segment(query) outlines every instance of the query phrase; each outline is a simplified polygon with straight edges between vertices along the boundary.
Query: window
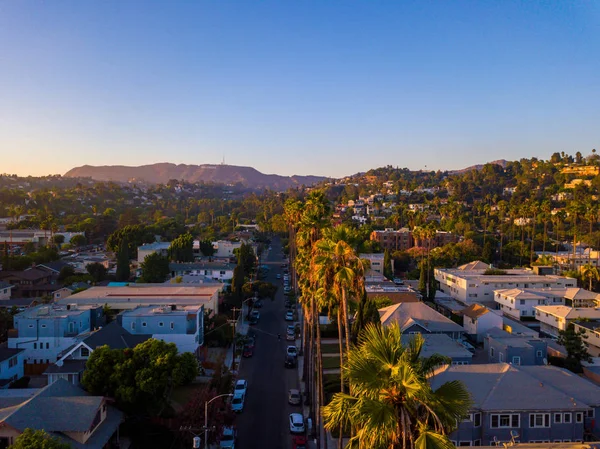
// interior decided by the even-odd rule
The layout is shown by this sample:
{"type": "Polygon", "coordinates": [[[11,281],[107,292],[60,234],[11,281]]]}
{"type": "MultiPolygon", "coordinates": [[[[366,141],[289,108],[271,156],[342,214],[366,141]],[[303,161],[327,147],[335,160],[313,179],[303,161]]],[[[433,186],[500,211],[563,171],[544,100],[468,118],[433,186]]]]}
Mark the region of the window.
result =
{"type": "Polygon", "coordinates": [[[135,322],[131,322],[131,329],[134,330],[135,330],[135,322]]]}
{"type": "MultiPolygon", "coordinates": [[[[473,417],[474,427],[480,427],[481,425],[481,413],[479,412],[475,413],[474,412],[473,417]]],[[[477,445],[479,444],[474,444],[477,445]]]]}
{"type": "Polygon", "coordinates": [[[80,352],[81,357],[89,357],[90,353],[89,349],[86,347],[81,347],[80,352]]]}
{"type": "Polygon", "coordinates": [[[163,322],[159,322],[158,325],[159,327],[163,327],[164,325],[164,323],[163,322]]]}
{"type": "Polygon", "coordinates": [[[545,428],[550,427],[550,414],[543,413],[533,414],[533,413],[529,415],[529,428],[545,428]]]}
{"type": "Polygon", "coordinates": [[[33,328],[34,327],[33,324],[29,324],[28,327],[29,328],[33,328]]]}
{"type": "Polygon", "coordinates": [[[170,322],[170,329],[173,330],[174,330],[174,322],[170,322]]]}
{"type": "Polygon", "coordinates": [[[142,322],[142,327],[147,327],[147,323],[146,322],[142,322]]]}
{"type": "Polygon", "coordinates": [[[583,412],[576,412],[576,423],[583,423],[583,416],[584,416],[583,412]]]}
{"type": "Polygon", "coordinates": [[[520,427],[520,414],[491,414],[491,428],[516,428],[520,427]]]}
{"type": "Polygon", "coordinates": [[[495,351],[493,347],[491,347],[490,350],[490,357],[494,357],[495,353],[494,355],[495,351]]]}
{"type": "Polygon", "coordinates": [[[587,413],[587,417],[590,418],[594,418],[595,416],[595,409],[591,408],[593,409],[588,410],[587,413]]]}
{"type": "Polygon", "coordinates": [[[501,351],[499,354],[499,362],[502,362],[500,363],[504,362],[504,355],[501,351]]]}
{"type": "Polygon", "coordinates": [[[572,421],[572,414],[570,413],[565,413],[563,418],[563,422],[566,424],[570,424],[572,421]]]}
{"type": "Polygon", "coordinates": [[[555,424],[559,424],[562,423],[562,414],[560,413],[555,413],[554,416],[554,422],[555,424]]]}
{"type": "Polygon", "coordinates": [[[473,446],[474,445],[475,446],[481,446],[481,440],[480,439],[474,440],[473,446]]]}
{"type": "Polygon", "coordinates": [[[526,301],[522,299],[520,301],[520,305],[525,305],[525,303],[526,301]]]}
{"type": "Polygon", "coordinates": [[[472,445],[472,441],[459,441],[459,446],[470,446],[472,445]]]}
{"type": "Polygon", "coordinates": [[[543,356],[543,352],[541,350],[537,350],[536,353],[536,357],[541,357],[543,356]]]}
{"type": "Polygon", "coordinates": [[[516,356],[512,357],[512,364],[520,366],[521,360],[519,356],[516,356]]]}
{"type": "Polygon", "coordinates": [[[37,343],[33,343],[33,349],[37,349],[37,343]]]}
{"type": "Polygon", "coordinates": [[[18,361],[17,357],[12,357],[14,358],[9,359],[9,368],[17,365],[18,361]]]}
{"type": "Polygon", "coordinates": [[[46,345],[46,349],[49,349],[50,347],[49,342],[47,342],[46,345]]]}
{"type": "Polygon", "coordinates": [[[42,328],[46,328],[47,327],[46,324],[42,324],[41,327],[42,328]]]}

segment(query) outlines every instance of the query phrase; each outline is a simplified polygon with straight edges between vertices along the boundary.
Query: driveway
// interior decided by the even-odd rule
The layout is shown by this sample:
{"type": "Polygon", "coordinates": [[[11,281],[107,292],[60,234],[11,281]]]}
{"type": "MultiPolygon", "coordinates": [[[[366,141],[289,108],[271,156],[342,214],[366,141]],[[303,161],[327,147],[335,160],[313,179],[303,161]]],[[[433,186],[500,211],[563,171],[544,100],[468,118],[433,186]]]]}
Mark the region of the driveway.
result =
{"type": "Polygon", "coordinates": [[[286,327],[289,323],[284,320],[286,310],[284,306],[283,284],[281,280],[276,279],[276,273],[282,273],[281,245],[278,238],[273,238],[272,249],[265,257],[270,269],[266,280],[274,283],[279,286],[275,301],[264,300],[259,323],[250,327],[249,333],[256,334],[256,345],[253,357],[242,359],[238,378],[248,380],[248,391],[244,409],[237,419],[238,439],[236,447],[243,449],[291,449],[291,436],[289,432],[288,415],[293,412],[302,413],[302,406],[288,406],[287,399],[288,390],[292,388],[299,389],[299,381],[296,369],[285,369],[284,364],[286,348],[289,343],[285,340],[286,327]],[[281,334],[281,340],[277,339],[277,334],[281,334]]]}

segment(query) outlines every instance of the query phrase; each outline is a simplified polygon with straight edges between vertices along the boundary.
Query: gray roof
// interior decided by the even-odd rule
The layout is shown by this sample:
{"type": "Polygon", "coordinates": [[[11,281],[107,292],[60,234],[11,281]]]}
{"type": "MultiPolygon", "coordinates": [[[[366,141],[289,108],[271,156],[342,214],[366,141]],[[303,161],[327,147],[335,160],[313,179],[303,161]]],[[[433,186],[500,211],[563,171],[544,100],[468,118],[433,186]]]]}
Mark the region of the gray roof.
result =
{"type": "Polygon", "coordinates": [[[52,364],[45,370],[44,374],[72,374],[84,372],[87,360],[64,360],[60,366],[56,364],[52,364]]]}
{"type": "Polygon", "coordinates": [[[113,321],[92,334],[83,340],[84,345],[85,344],[93,350],[101,346],[107,345],[112,349],[120,349],[133,348],[139,344],[151,338],[153,336],[143,334],[135,335],[131,334],[116,321],[113,321]]]}
{"type": "Polygon", "coordinates": [[[13,285],[9,283],[4,281],[0,281],[0,289],[3,289],[15,287],[13,285]]]}
{"type": "Polygon", "coordinates": [[[65,267],[65,266],[69,266],[72,265],[67,262],[59,260],[56,261],[48,262],[36,265],[40,268],[45,268],[51,271],[58,273],[60,273],[61,269],[65,267]]]}
{"type": "Polygon", "coordinates": [[[380,317],[382,325],[387,326],[394,322],[398,323],[403,332],[407,329],[416,324],[430,332],[434,333],[443,332],[465,332],[464,328],[433,309],[422,302],[405,302],[379,309],[380,317]]]}
{"type": "Polygon", "coordinates": [[[20,353],[24,351],[26,349],[21,349],[4,347],[0,347],[0,362],[7,360],[20,353]]]}
{"type": "MultiPolygon", "coordinates": [[[[512,410],[516,411],[587,410],[595,400],[589,400],[577,399],[571,392],[574,388],[565,385],[573,377],[577,378],[585,383],[585,394],[589,394],[600,399],[600,388],[561,368],[550,366],[532,366],[522,367],[501,363],[492,364],[447,366],[443,367],[430,380],[432,387],[437,388],[446,382],[455,380],[462,381],[471,394],[473,402],[473,408],[486,411],[503,411],[512,410]]],[[[577,382],[577,388],[583,384],[577,382]]]]}
{"type": "MultiPolygon", "coordinates": [[[[424,340],[424,344],[421,351],[421,356],[427,358],[435,354],[439,354],[453,359],[458,358],[465,358],[472,359],[473,354],[457,341],[453,340],[446,334],[421,334],[421,336],[424,340]]],[[[408,345],[411,340],[416,336],[413,335],[404,334],[401,339],[403,345],[408,345]]]]}

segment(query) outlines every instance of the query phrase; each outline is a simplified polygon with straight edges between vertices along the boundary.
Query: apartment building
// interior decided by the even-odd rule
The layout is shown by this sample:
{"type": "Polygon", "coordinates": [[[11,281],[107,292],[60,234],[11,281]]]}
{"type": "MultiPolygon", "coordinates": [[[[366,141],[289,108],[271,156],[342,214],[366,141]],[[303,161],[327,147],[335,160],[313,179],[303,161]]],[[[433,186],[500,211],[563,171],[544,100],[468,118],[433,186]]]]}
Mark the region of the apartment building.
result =
{"type": "Polygon", "coordinates": [[[471,338],[479,343],[482,342],[488,331],[495,328],[502,329],[503,325],[503,320],[501,315],[480,304],[472,304],[472,305],[462,310],[463,320],[463,326],[467,334],[471,338]]]}
{"type": "Polygon", "coordinates": [[[577,321],[573,321],[572,323],[574,326],[576,332],[581,332],[587,337],[584,341],[589,353],[591,357],[600,357],[600,319],[593,319],[595,320],[577,321]]]}
{"type": "Polygon", "coordinates": [[[435,279],[439,282],[440,290],[455,299],[465,304],[479,303],[490,304],[495,301],[495,290],[516,289],[544,289],[576,287],[576,279],[552,275],[541,275],[525,269],[517,269],[505,270],[503,274],[492,274],[488,271],[491,267],[483,262],[475,261],[457,268],[435,268],[434,273],[435,279]]]}
{"type": "Polygon", "coordinates": [[[521,289],[516,288],[512,289],[503,289],[494,291],[494,299],[502,313],[520,321],[522,317],[535,318],[536,312],[535,306],[544,305],[564,305],[564,295],[567,289],[521,289]]]}
{"type": "Polygon", "coordinates": [[[548,340],[524,335],[511,334],[501,329],[493,329],[489,331],[484,339],[484,350],[487,355],[489,363],[502,363],[504,362],[519,366],[522,365],[546,365],[548,356],[548,340]]]}
{"type": "Polygon", "coordinates": [[[233,277],[233,273],[236,265],[232,263],[200,261],[202,262],[182,263],[170,263],[169,266],[172,278],[179,276],[191,275],[204,276],[211,279],[221,281],[230,281],[233,277]]]}
{"type": "Polygon", "coordinates": [[[170,242],[152,242],[154,243],[145,244],[137,248],[138,254],[138,259],[137,257],[138,264],[141,264],[147,256],[157,253],[162,256],[167,256],[170,246],[170,242]]]}
{"type": "Polygon", "coordinates": [[[375,275],[383,277],[384,273],[384,253],[362,253],[358,255],[362,259],[368,260],[370,264],[369,270],[367,270],[366,277],[375,275]]]}
{"type": "Polygon", "coordinates": [[[585,434],[599,431],[595,418],[600,405],[600,387],[585,379],[567,370],[552,366],[518,366],[505,363],[490,364],[445,366],[439,369],[430,380],[432,388],[438,388],[444,383],[450,381],[460,381],[464,383],[471,394],[473,403],[469,414],[459,425],[458,429],[449,436],[455,446],[484,446],[513,441],[525,443],[544,442],[562,442],[583,441],[585,434]]]}
{"type": "Polygon", "coordinates": [[[196,354],[198,349],[204,342],[204,306],[188,306],[180,307],[173,306],[142,306],[122,313],[117,318],[122,327],[132,334],[151,335],[153,338],[176,344],[179,352],[190,352],[196,354]]]}
{"type": "Polygon", "coordinates": [[[104,324],[103,306],[91,305],[79,306],[75,304],[67,305],[42,305],[30,308],[14,316],[14,328],[9,333],[8,344],[9,348],[25,350],[23,357],[27,364],[47,364],[55,362],[61,352],[78,341],[77,337],[90,331],[104,324]]]}
{"type": "Polygon", "coordinates": [[[600,319],[600,308],[576,308],[565,306],[536,306],[536,318],[540,323],[540,331],[546,334],[554,337],[558,337],[560,331],[564,331],[571,322],[577,321],[583,318],[585,319],[596,320],[600,319]]]}
{"type": "Polygon", "coordinates": [[[370,236],[370,240],[378,242],[382,248],[391,251],[404,251],[412,248],[414,244],[411,231],[407,228],[404,228],[397,230],[391,228],[387,228],[384,230],[374,230],[370,236]]]}

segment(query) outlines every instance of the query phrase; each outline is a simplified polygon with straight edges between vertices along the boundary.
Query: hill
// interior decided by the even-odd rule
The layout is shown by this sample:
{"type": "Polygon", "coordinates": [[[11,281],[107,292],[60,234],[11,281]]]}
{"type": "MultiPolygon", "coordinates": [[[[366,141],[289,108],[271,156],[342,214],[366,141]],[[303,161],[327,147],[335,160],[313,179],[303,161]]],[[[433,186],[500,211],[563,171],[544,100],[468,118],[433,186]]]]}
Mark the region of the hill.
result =
{"type": "Polygon", "coordinates": [[[206,164],[202,165],[192,165],[164,163],[158,163],[149,165],[137,166],[94,166],[86,165],[74,168],[65,173],[64,177],[74,177],[89,178],[100,181],[128,182],[133,181],[150,183],[155,184],[160,183],[164,184],[173,179],[182,180],[193,183],[198,182],[225,184],[233,184],[240,183],[248,188],[282,190],[303,185],[313,185],[328,178],[317,176],[284,176],[272,174],[264,174],[251,167],[206,164]]]}
{"type": "MultiPolygon", "coordinates": [[[[480,170],[487,164],[476,164],[478,165],[469,166],[469,167],[458,170],[449,171],[448,173],[451,174],[458,174],[463,173],[474,170],[480,170]]],[[[488,163],[502,166],[504,169],[509,161],[502,159],[494,161],[488,163]]]]}

